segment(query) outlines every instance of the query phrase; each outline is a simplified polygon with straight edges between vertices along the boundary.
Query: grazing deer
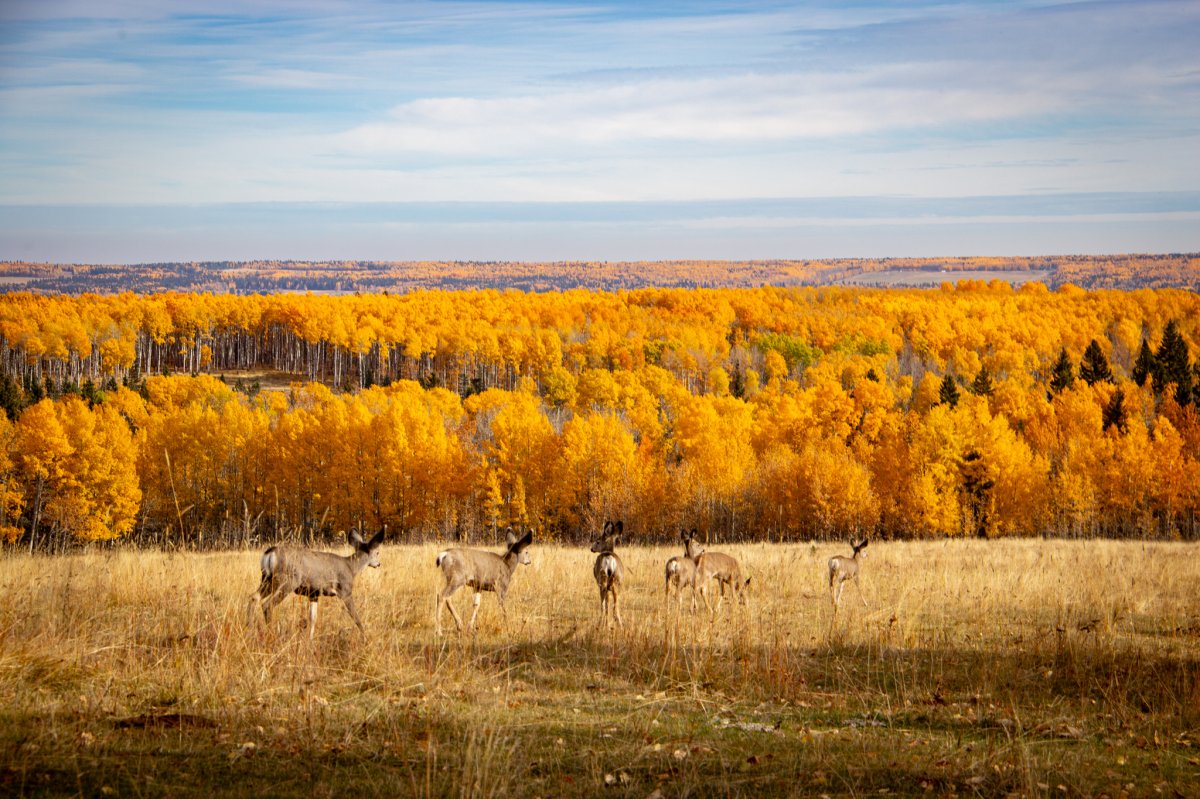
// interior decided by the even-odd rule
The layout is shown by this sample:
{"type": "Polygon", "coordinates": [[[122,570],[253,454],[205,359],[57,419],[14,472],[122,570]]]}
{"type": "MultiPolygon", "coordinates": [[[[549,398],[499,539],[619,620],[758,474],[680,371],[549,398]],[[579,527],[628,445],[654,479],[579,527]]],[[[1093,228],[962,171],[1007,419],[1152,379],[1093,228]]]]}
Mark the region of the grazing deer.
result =
{"type": "Polygon", "coordinates": [[[252,603],[261,604],[265,621],[269,624],[273,607],[293,593],[305,596],[309,602],[309,639],[314,636],[319,596],[336,596],[341,599],[346,609],[365,638],[365,630],[353,603],[352,590],[354,579],[366,567],[380,567],[379,548],[385,534],[385,527],[366,542],[356,529],[348,533],[348,540],[355,552],[347,556],[288,546],[272,546],[261,555],[261,582],[258,590],[251,598],[252,603]]]}
{"type": "Polygon", "coordinates": [[[436,633],[441,635],[441,615],[443,606],[449,609],[458,629],[462,630],[461,620],[450,601],[453,594],[465,585],[474,588],[473,610],[468,626],[468,631],[472,629],[480,606],[482,591],[495,591],[502,612],[507,616],[504,600],[514,573],[519,565],[532,563],[525,549],[533,542],[532,530],[520,536],[509,527],[507,534],[507,548],[504,555],[474,549],[454,548],[443,551],[437,556],[436,564],[443,572],[446,583],[439,595],[435,620],[436,633]]]}
{"type": "Polygon", "coordinates": [[[664,603],[668,602],[672,585],[676,590],[678,607],[682,606],[683,588],[692,587],[692,612],[696,609],[695,587],[696,581],[696,561],[705,550],[695,540],[696,530],[692,529],[691,533],[681,532],[681,539],[684,543],[685,551],[684,556],[673,556],[666,562],[665,571],[664,603]]]}
{"type": "Polygon", "coordinates": [[[865,537],[856,544],[852,538],[849,542],[853,550],[853,556],[837,556],[831,557],[828,563],[829,583],[835,611],[840,603],[840,598],[847,582],[853,580],[858,588],[859,595],[865,608],[866,603],[857,580],[860,569],[860,556],[865,559],[868,554],[862,551],[868,546],[868,539],[865,537]]]}
{"type": "Polygon", "coordinates": [[[750,582],[750,578],[742,580],[740,566],[734,557],[718,552],[702,552],[698,557],[696,563],[696,575],[693,592],[698,589],[707,609],[714,614],[719,610],[728,586],[741,602],[745,602],[745,592],[750,582]],[[709,583],[714,579],[718,581],[720,592],[715,609],[709,602],[707,590],[709,583]]]}
{"type": "Polygon", "coordinates": [[[615,554],[614,549],[623,533],[623,521],[614,522],[606,520],[601,538],[592,545],[591,552],[598,554],[594,564],[593,574],[599,590],[601,607],[601,624],[607,623],[610,598],[617,625],[623,627],[619,611],[619,593],[624,575],[624,566],[619,557],[615,554]]]}

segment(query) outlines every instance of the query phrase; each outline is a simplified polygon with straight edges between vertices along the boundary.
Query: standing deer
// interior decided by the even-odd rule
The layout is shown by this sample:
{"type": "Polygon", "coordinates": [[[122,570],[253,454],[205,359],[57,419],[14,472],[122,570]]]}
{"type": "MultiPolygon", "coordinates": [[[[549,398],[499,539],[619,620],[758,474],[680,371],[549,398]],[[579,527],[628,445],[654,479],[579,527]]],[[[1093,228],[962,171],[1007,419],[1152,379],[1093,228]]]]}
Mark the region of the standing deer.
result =
{"type": "Polygon", "coordinates": [[[835,612],[840,602],[840,598],[847,582],[853,580],[858,588],[859,595],[865,608],[866,604],[857,578],[860,570],[860,556],[865,559],[868,554],[862,551],[868,546],[868,539],[865,537],[856,544],[852,538],[849,542],[853,550],[852,556],[837,556],[831,557],[828,563],[829,584],[835,612]]]}
{"type": "Polygon", "coordinates": [[[441,635],[441,615],[443,606],[449,609],[458,629],[462,630],[461,620],[450,601],[453,594],[465,585],[474,588],[473,610],[468,626],[468,631],[472,629],[480,606],[482,591],[495,591],[502,612],[507,616],[504,600],[514,573],[519,565],[532,563],[525,549],[533,542],[532,530],[520,536],[509,527],[507,534],[507,548],[504,555],[474,549],[454,548],[443,551],[437,556],[436,564],[443,572],[446,583],[439,595],[435,617],[435,627],[437,634],[441,635]]]}
{"type": "Polygon", "coordinates": [[[366,542],[356,529],[348,533],[348,541],[355,551],[347,556],[288,546],[272,546],[261,555],[261,582],[258,590],[251,598],[252,604],[261,604],[265,621],[269,624],[273,607],[293,593],[305,596],[309,602],[309,639],[314,636],[319,596],[338,596],[365,638],[365,630],[353,603],[352,590],[354,579],[366,567],[380,567],[379,548],[385,534],[385,527],[366,542]]]}
{"type": "Polygon", "coordinates": [[[696,609],[695,587],[696,583],[696,561],[705,550],[695,540],[696,530],[692,529],[691,533],[681,532],[681,539],[684,543],[685,551],[683,556],[673,556],[666,562],[665,571],[664,603],[668,602],[672,585],[676,590],[678,607],[682,606],[683,588],[692,587],[692,612],[696,609]]]}
{"type": "Polygon", "coordinates": [[[592,545],[591,552],[598,554],[594,564],[593,574],[600,592],[601,615],[601,625],[608,621],[608,609],[610,598],[617,625],[623,627],[619,611],[619,593],[624,575],[624,566],[619,557],[615,554],[614,549],[623,533],[623,521],[614,522],[606,520],[601,538],[592,545]]]}
{"type": "Polygon", "coordinates": [[[698,589],[707,609],[714,615],[719,610],[727,587],[744,602],[746,589],[750,582],[750,578],[742,580],[740,566],[736,559],[723,553],[706,551],[699,555],[696,562],[696,575],[693,593],[698,589]],[[710,603],[707,592],[708,585],[714,579],[718,581],[720,591],[715,610],[710,603]]]}

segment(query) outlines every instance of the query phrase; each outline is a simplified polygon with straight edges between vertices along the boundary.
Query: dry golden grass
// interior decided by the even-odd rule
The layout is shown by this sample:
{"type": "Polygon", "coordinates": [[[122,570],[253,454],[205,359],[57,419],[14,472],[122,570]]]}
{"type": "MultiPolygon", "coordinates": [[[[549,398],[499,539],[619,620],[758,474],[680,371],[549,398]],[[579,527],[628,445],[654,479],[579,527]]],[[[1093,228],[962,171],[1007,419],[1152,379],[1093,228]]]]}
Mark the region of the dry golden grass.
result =
{"type": "MultiPolygon", "coordinates": [[[[49,559],[7,552],[0,559],[0,795],[231,796],[663,796],[1193,796],[1200,795],[1200,571],[1195,546],[1180,544],[955,541],[871,544],[859,587],[849,586],[835,618],[825,583],[825,561],[847,545],[730,545],[753,579],[747,605],[726,603],[717,619],[664,606],[662,565],[673,549],[625,548],[624,630],[600,629],[591,554],[582,548],[533,547],[534,564],[516,574],[506,623],[491,595],[485,595],[475,636],[433,634],[434,595],[441,585],[434,545],[384,547],[382,568],[360,575],[355,595],[369,635],[364,641],[336,599],[322,599],[315,642],[308,642],[299,598],[281,605],[271,628],[247,621],[249,597],[257,585],[257,553],[175,554],[116,551],[49,559]]],[[[470,590],[454,598],[469,610],[470,590]]]]}

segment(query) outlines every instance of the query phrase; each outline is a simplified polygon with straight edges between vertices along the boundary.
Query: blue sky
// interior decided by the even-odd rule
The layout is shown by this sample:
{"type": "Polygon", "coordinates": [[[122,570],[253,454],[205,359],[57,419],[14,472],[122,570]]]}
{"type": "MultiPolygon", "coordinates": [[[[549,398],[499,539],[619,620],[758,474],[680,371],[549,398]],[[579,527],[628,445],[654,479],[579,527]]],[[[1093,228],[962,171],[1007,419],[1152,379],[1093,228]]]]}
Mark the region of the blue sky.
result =
{"type": "Polygon", "coordinates": [[[248,0],[195,3],[142,0],[0,0],[0,258],[93,262],[278,258],[467,259],[788,258],[1200,250],[1200,2],[1081,2],[386,2],[326,0],[248,0]]]}

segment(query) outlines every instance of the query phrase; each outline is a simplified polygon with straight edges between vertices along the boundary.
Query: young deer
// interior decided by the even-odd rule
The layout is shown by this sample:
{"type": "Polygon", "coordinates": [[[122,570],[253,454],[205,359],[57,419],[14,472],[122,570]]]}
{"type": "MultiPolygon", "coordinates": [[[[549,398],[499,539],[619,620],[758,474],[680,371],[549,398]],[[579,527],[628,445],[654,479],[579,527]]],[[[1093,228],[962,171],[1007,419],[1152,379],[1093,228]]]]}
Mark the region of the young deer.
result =
{"type": "Polygon", "coordinates": [[[696,581],[696,561],[705,550],[695,540],[696,530],[692,529],[691,533],[681,532],[681,539],[684,543],[685,551],[683,556],[673,556],[666,562],[665,571],[664,603],[669,602],[669,597],[672,586],[676,588],[677,598],[677,606],[682,607],[683,588],[692,587],[692,612],[696,609],[695,587],[696,581]]]}
{"type": "Polygon", "coordinates": [[[735,558],[723,553],[713,552],[702,552],[698,557],[696,563],[696,575],[693,593],[698,589],[707,609],[714,614],[719,611],[727,586],[743,603],[745,600],[745,591],[750,582],[750,578],[742,580],[740,566],[735,558]],[[713,579],[718,581],[720,592],[715,609],[710,605],[706,588],[713,579]]]}
{"type": "Polygon", "coordinates": [[[352,530],[347,537],[355,552],[347,556],[287,546],[274,546],[267,549],[261,557],[261,582],[258,590],[251,598],[252,604],[261,604],[265,621],[269,624],[273,607],[293,593],[305,596],[309,602],[309,639],[314,636],[319,596],[336,596],[340,598],[352,619],[365,637],[365,630],[353,603],[352,590],[354,579],[366,567],[380,567],[379,548],[385,534],[385,528],[376,533],[369,541],[365,541],[357,530],[352,530]]]}
{"type": "Polygon", "coordinates": [[[863,550],[868,546],[868,539],[865,537],[856,544],[852,538],[849,542],[853,550],[853,555],[849,557],[843,556],[832,556],[828,562],[829,584],[835,611],[840,603],[840,598],[847,582],[854,580],[857,586],[859,595],[865,608],[866,603],[857,580],[860,569],[860,556],[865,559],[867,555],[863,550]]]}
{"type": "Polygon", "coordinates": [[[480,606],[482,591],[495,592],[502,612],[507,616],[504,600],[514,573],[519,565],[532,563],[526,549],[533,541],[532,531],[528,531],[521,537],[509,527],[507,534],[507,548],[504,555],[474,549],[454,548],[443,551],[437,556],[436,563],[445,576],[446,584],[438,596],[435,626],[437,634],[441,635],[441,615],[443,606],[449,609],[458,629],[462,630],[461,620],[450,601],[453,594],[465,585],[474,588],[473,610],[468,626],[468,631],[472,629],[480,606]]]}
{"type": "Polygon", "coordinates": [[[613,550],[623,534],[623,521],[605,521],[601,538],[592,545],[591,552],[598,554],[594,564],[593,575],[599,589],[601,609],[601,624],[607,623],[609,602],[611,598],[612,609],[618,626],[624,627],[619,612],[619,593],[624,575],[623,563],[613,550]]]}

